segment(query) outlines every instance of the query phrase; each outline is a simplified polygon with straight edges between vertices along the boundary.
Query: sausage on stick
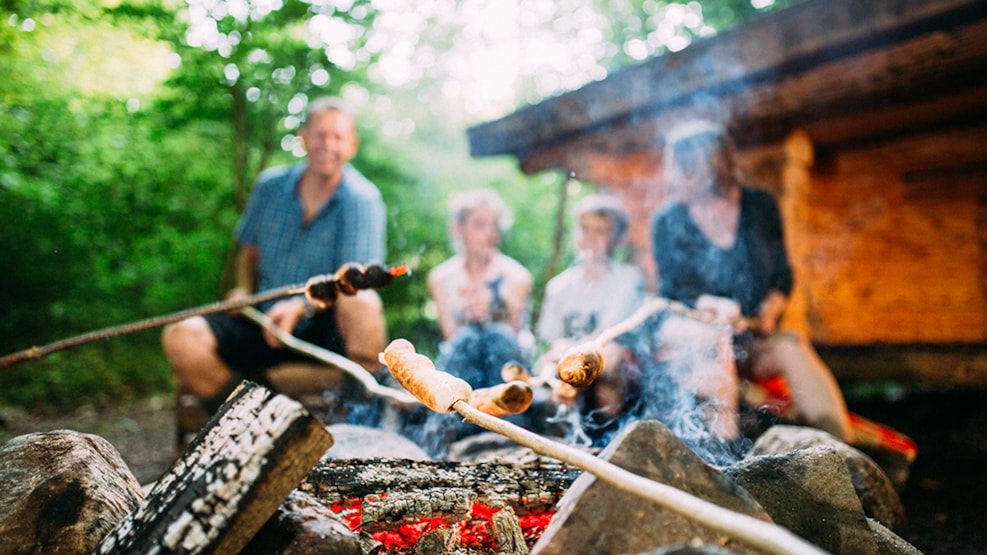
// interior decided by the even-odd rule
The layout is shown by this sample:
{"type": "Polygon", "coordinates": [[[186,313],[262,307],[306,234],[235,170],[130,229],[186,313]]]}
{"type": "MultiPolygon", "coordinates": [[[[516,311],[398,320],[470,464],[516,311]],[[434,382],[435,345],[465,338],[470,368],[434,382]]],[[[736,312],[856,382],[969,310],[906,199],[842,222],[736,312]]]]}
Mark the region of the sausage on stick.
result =
{"type": "Polygon", "coordinates": [[[473,389],[469,399],[469,404],[475,408],[491,416],[500,417],[522,413],[530,406],[533,398],[533,391],[530,385],[520,380],[514,380],[487,388],[473,389]]]}

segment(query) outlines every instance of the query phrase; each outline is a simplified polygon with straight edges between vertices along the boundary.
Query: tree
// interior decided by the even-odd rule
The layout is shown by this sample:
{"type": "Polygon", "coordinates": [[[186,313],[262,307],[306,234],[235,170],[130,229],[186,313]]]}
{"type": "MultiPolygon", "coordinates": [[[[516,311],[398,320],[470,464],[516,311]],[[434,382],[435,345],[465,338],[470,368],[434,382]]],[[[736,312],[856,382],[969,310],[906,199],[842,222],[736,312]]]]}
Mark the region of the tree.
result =
{"type": "MultiPolygon", "coordinates": [[[[365,0],[155,2],[146,0],[94,3],[75,0],[10,0],[0,5],[0,133],[0,257],[7,263],[0,277],[0,351],[6,353],[85,331],[213,301],[226,290],[223,260],[232,260],[231,232],[257,173],[269,165],[292,161],[299,155],[293,133],[307,98],[325,94],[343,95],[359,108],[363,145],[355,163],[380,186],[389,210],[389,260],[412,265],[416,273],[383,291],[391,335],[412,338],[428,352],[438,340],[423,278],[429,269],[450,254],[444,202],[455,190],[491,185],[514,203],[519,217],[503,248],[539,276],[546,276],[557,193],[565,175],[523,176],[506,160],[470,159],[463,129],[472,123],[497,118],[524,104],[579,86],[648,55],[657,54],[759,11],[746,0],[678,4],[648,0],[560,0],[554,3],[531,0],[400,0],[384,3],[365,0]]],[[[154,332],[98,345],[0,373],[0,401],[72,403],[166,390],[171,381],[154,332]]]]}

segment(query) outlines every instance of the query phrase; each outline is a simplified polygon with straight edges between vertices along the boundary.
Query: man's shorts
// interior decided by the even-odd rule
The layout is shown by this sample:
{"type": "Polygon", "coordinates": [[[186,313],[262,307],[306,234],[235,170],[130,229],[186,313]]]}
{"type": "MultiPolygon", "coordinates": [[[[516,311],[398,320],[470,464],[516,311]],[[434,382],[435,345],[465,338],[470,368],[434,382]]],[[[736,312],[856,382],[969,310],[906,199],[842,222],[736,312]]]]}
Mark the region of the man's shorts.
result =
{"type": "MultiPolygon", "coordinates": [[[[265,340],[261,326],[245,317],[226,314],[215,314],[204,317],[218,341],[218,354],[225,363],[244,377],[262,383],[267,383],[264,374],[267,369],[284,362],[295,361],[312,361],[310,357],[296,352],[286,347],[272,349],[265,340]]],[[[301,319],[292,334],[300,339],[340,354],[344,354],[344,342],[336,324],[334,307],[330,307],[307,319],[301,319]]]]}

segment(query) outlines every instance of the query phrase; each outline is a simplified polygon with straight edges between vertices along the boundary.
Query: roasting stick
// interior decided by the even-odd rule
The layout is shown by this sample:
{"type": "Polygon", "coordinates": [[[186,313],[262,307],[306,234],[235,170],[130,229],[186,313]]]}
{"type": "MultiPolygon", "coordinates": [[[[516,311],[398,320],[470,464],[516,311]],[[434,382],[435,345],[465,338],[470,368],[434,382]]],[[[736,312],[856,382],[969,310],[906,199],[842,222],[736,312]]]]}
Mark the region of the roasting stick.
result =
{"type": "Polygon", "coordinates": [[[287,347],[295,351],[336,367],[353,377],[371,394],[386,398],[407,405],[419,405],[420,403],[416,398],[405,391],[395,389],[379,384],[373,375],[361,365],[344,356],[302,340],[276,326],[270,318],[265,314],[253,307],[245,307],[242,312],[244,316],[268,330],[287,347]]]}
{"type": "Polygon", "coordinates": [[[429,358],[416,353],[413,345],[403,338],[391,342],[380,357],[391,373],[402,385],[432,410],[441,413],[457,412],[467,421],[504,436],[536,452],[589,472],[604,482],[624,492],[641,497],[722,532],[728,536],[770,553],[781,555],[823,555],[825,552],[781,527],[724,508],[667,485],[647,479],[574,447],[540,436],[521,427],[485,413],[467,403],[471,395],[470,386],[464,381],[437,370],[429,358]]]}
{"type": "Polygon", "coordinates": [[[322,308],[334,303],[339,294],[352,295],[359,289],[375,289],[388,285],[394,277],[406,274],[408,270],[406,265],[387,268],[375,265],[365,267],[355,263],[349,263],[342,266],[336,273],[311,277],[305,284],[289,285],[237,299],[221,301],[197,307],[85,333],[41,346],[33,346],[24,350],[0,357],[0,369],[28,360],[39,359],[59,351],[94,342],[167,325],[192,317],[231,311],[273,300],[304,293],[313,305],[322,308]]]}
{"type": "MultiPolygon", "coordinates": [[[[361,365],[342,355],[300,339],[276,326],[268,316],[255,308],[247,307],[242,312],[244,316],[268,330],[290,349],[336,367],[358,380],[368,393],[392,400],[406,406],[416,406],[422,404],[417,398],[407,392],[379,384],[374,376],[361,365]]],[[[514,380],[487,388],[472,389],[469,404],[484,413],[498,417],[524,412],[532,402],[533,394],[531,386],[519,380],[514,380]]]]}

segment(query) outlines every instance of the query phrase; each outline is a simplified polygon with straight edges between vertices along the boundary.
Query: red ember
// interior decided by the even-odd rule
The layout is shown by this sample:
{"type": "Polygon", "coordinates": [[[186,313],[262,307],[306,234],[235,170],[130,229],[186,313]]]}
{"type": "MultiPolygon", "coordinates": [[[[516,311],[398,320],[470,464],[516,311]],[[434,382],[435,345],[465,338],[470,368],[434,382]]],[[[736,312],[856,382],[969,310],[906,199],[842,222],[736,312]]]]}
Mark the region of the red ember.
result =
{"type": "MultiPolygon", "coordinates": [[[[402,525],[393,530],[379,532],[372,534],[373,538],[382,543],[388,552],[402,552],[414,547],[421,537],[439,528],[452,526],[454,536],[461,545],[476,549],[495,549],[491,521],[494,514],[500,510],[475,501],[468,519],[450,524],[440,517],[402,525]]],[[[555,510],[536,513],[518,517],[526,541],[532,544],[540,537],[550,522],[555,510]]],[[[342,516],[344,521],[351,530],[358,530],[362,524],[362,499],[350,499],[330,506],[332,511],[342,516]]]]}

